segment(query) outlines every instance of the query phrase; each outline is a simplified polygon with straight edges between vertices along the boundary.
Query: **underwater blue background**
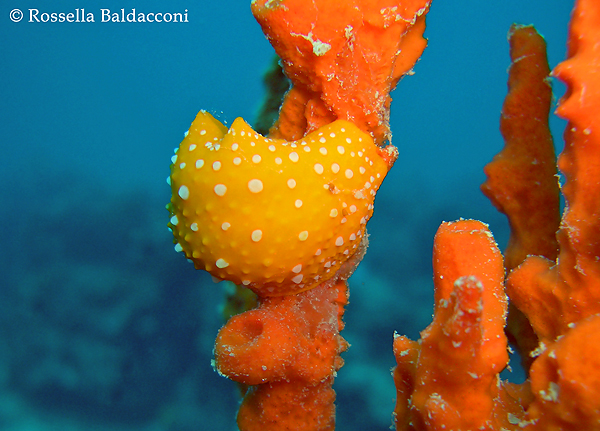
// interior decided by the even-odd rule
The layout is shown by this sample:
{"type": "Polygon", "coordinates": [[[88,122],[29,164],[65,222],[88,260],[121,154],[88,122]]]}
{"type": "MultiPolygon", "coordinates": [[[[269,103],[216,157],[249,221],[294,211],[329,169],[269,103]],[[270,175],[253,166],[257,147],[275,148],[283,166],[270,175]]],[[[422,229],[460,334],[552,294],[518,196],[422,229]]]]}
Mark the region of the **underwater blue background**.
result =
{"type": "MultiPolygon", "coordinates": [[[[164,208],[171,193],[166,183],[171,155],[198,111],[203,108],[230,124],[238,115],[253,123],[264,94],[262,75],[274,54],[249,11],[249,1],[73,1],[7,0],[0,9],[0,133],[2,152],[0,175],[0,239],[0,429],[20,431],[71,430],[234,431],[238,388],[211,370],[212,342],[222,322],[219,309],[223,290],[174,251],[164,208]],[[100,23],[102,7],[118,12],[188,12],[188,23],[100,23]],[[96,23],[29,23],[29,8],[45,12],[74,12],[78,7],[94,14],[96,23]],[[9,12],[17,7],[26,13],[22,22],[11,22],[9,12]]],[[[434,0],[427,22],[428,47],[411,75],[402,80],[393,94],[391,126],[400,157],[378,193],[373,221],[369,222],[370,250],[352,279],[344,335],[351,344],[336,382],[339,430],[385,430],[390,426],[395,394],[391,377],[393,330],[414,338],[430,321],[432,308],[431,253],[433,235],[441,221],[473,217],[488,222],[502,248],[508,236],[506,221],[479,192],[484,166],[503,145],[498,126],[509,62],[506,34],[511,23],[535,24],[548,43],[551,67],[564,58],[567,27],[572,0],[490,0],[485,2],[434,0]]],[[[551,124],[560,150],[563,122],[555,118],[551,124]]],[[[565,89],[555,81],[557,96],[565,89]]]]}

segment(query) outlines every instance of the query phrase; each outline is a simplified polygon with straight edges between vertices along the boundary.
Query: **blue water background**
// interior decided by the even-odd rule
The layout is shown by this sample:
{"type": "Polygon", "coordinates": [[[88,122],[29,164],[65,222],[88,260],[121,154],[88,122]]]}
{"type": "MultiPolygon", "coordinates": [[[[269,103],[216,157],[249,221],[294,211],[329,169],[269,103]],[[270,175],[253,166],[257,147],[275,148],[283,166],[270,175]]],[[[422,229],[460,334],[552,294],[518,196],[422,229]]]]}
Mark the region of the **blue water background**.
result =
{"type": "MultiPolygon", "coordinates": [[[[233,430],[238,399],[235,386],[212,371],[210,363],[212,343],[220,324],[221,289],[175,254],[166,224],[170,190],[165,182],[172,153],[199,109],[208,110],[229,124],[239,115],[252,123],[263,97],[262,75],[274,54],[244,1],[124,1],[86,2],[65,1],[33,2],[5,1],[0,10],[0,127],[1,163],[0,216],[2,220],[0,276],[0,430],[233,430]],[[189,23],[101,23],[100,8],[144,12],[187,12],[189,23]],[[27,23],[31,7],[43,12],[74,12],[78,7],[94,14],[96,23],[27,23]],[[26,12],[23,22],[10,22],[9,12],[16,7],[26,12]]],[[[504,95],[509,61],[506,35],[511,22],[534,24],[547,40],[551,67],[563,60],[571,0],[492,0],[485,2],[436,0],[427,18],[429,46],[411,75],[402,80],[393,94],[391,126],[400,157],[379,192],[372,221],[369,252],[351,282],[351,303],[347,310],[345,335],[352,345],[337,381],[339,430],[388,429],[395,394],[389,370],[394,364],[391,348],[393,330],[414,338],[431,321],[431,259],[432,237],[441,221],[475,217],[489,223],[502,248],[508,236],[506,223],[478,190],[485,177],[481,169],[503,145],[497,126],[504,95]]],[[[552,120],[557,149],[561,149],[563,121],[552,120]]],[[[565,88],[555,81],[556,94],[561,95],[565,88]]]]}

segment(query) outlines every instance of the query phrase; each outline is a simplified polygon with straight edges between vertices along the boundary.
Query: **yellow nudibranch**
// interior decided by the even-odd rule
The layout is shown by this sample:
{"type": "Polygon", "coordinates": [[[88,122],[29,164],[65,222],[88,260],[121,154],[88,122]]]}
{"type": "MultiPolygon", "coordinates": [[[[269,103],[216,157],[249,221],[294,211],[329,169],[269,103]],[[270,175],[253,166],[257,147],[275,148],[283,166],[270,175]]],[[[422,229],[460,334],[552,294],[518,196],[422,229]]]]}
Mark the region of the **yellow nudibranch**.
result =
{"type": "Polygon", "coordinates": [[[263,137],[257,133],[241,118],[236,119],[229,130],[209,113],[200,111],[172,159],[170,182],[173,197],[167,207],[171,215],[169,226],[174,235],[175,249],[184,252],[197,269],[204,269],[215,277],[247,286],[261,296],[287,295],[309,289],[330,278],[360,247],[366,224],[372,214],[375,195],[396,156],[397,150],[392,146],[382,149],[375,145],[372,138],[348,121],[338,120],[293,142],[263,137]]]}

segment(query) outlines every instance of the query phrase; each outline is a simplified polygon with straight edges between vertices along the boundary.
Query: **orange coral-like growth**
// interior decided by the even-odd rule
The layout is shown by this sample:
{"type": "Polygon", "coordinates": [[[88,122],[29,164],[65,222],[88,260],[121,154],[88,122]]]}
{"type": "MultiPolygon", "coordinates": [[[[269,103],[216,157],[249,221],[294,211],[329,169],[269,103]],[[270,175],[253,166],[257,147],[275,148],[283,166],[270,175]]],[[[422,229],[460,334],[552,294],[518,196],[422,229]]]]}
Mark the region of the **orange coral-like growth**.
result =
{"type": "MultiPolygon", "coordinates": [[[[520,386],[500,382],[497,374],[504,361],[480,348],[487,339],[481,335],[492,326],[495,330],[494,344],[497,349],[507,348],[498,319],[504,315],[503,308],[496,308],[493,319],[479,319],[477,314],[502,302],[502,279],[490,284],[480,280],[480,269],[499,264],[488,253],[496,254],[495,244],[481,244],[480,252],[454,247],[444,224],[436,237],[436,255],[434,263],[436,298],[444,307],[436,303],[434,322],[423,334],[421,344],[396,336],[394,349],[398,363],[395,373],[398,395],[396,417],[398,429],[410,430],[475,429],[506,430],[600,430],[600,247],[600,3],[594,0],[577,0],[570,28],[568,59],[555,69],[554,74],[566,82],[568,89],[556,112],[569,120],[565,137],[566,146],[557,163],[567,179],[563,190],[566,206],[557,235],[559,250],[557,262],[531,255],[508,276],[505,287],[509,297],[530,322],[540,343],[531,367],[529,380],[520,386]],[[459,268],[446,282],[455,284],[449,302],[444,301],[446,288],[439,281],[447,277],[435,263],[449,261],[442,267],[459,268]],[[480,282],[484,292],[491,288],[491,296],[483,297],[480,282]],[[439,256],[440,245],[450,247],[439,256]]],[[[520,256],[532,252],[554,255],[550,241],[530,241],[539,232],[546,237],[554,222],[555,201],[549,179],[551,168],[537,166],[528,173],[520,173],[545,153],[542,160],[548,160],[547,142],[547,134],[537,123],[546,109],[539,102],[549,103],[542,74],[538,74],[539,85],[523,85],[513,82],[502,120],[507,147],[488,169],[489,180],[485,188],[495,204],[508,214],[513,228],[512,259],[509,268],[517,264],[520,256]],[[535,224],[525,219],[542,204],[551,206],[533,217],[535,224]],[[516,185],[507,173],[518,173],[527,186],[516,185]],[[519,148],[525,142],[523,132],[534,134],[527,144],[537,148],[519,148]],[[534,124],[528,126],[517,118],[524,115],[534,124]],[[518,123],[507,124],[509,110],[518,123]],[[523,97],[520,109],[510,104],[523,97]],[[538,222],[550,224],[541,230],[535,226],[538,222]]],[[[537,35],[521,28],[518,37],[511,40],[517,51],[526,46],[527,51],[513,60],[541,69],[537,35]]],[[[511,81],[537,74],[512,75],[511,81]]],[[[521,68],[512,66],[511,75],[521,68]]]]}
{"type": "Polygon", "coordinates": [[[507,291],[517,307],[526,314],[541,341],[543,354],[534,361],[531,370],[531,386],[535,398],[528,410],[524,429],[600,430],[600,369],[598,360],[600,340],[600,63],[600,4],[593,0],[579,0],[573,13],[569,35],[568,58],[552,72],[567,84],[567,91],[557,110],[557,114],[569,120],[565,134],[565,148],[558,160],[559,169],[564,173],[566,181],[562,189],[565,199],[566,207],[557,236],[560,248],[558,259],[555,265],[538,257],[530,257],[510,275],[507,281],[507,291]]]}
{"type": "Polygon", "coordinates": [[[423,333],[419,344],[400,336],[394,338],[394,351],[398,364],[395,371],[398,393],[395,415],[398,430],[431,429],[473,430],[478,429],[489,429],[498,424],[504,425],[505,417],[496,414],[500,390],[496,376],[508,363],[504,328],[507,299],[503,290],[504,270],[502,257],[486,225],[473,220],[462,220],[457,222],[441,224],[434,241],[434,258],[435,314],[433,322],[423,333]]]}
{"type": "Polygon", "coordinates": [[[314,130],[337,119],[344,119],[355,123],[360,129],[371,134],[379,145],[391,138],[388,121],[391,93],[400,78],[411,70],[427,45],[422,35],[425,29],[425,17],[431,0],[362,0],[340,1],[316,0],[309,2],[301,0],[257,0],[252,3],[252,11],[281,59],[285,73],[291,79],[293,86],[286,96],[277,122],[271,131],[272,136],[295,140],[314,130]]]}
{"type": "Polygon", "coordinates": [[[512,62],[508,82],[509,92],[505,100],[500,121],[500,129],[505,141],[505,148],[483,169],[489,179],[482,185],[482,191],[500,211],[507,215],[511,229],[511,236],[504,254],[506,269],[511,270],[523,262],[528,255],[541,255],[553,260],[557,257],[558,246],[555,235],[560,222],[559,197],[556,162],[552,137],[549,129],[548,120],[552,96],[552,91],[549,80],[549,69],[546,57],[546,45],[544,39],[538,34],[533,26],[513,26],[509,33],[510,51],[512,62]]]}
{"type": "Polygon", "coordinates": [[[234,316],[219,332],[215,347],[215,364],[218,371],[232,380],[254,386],[246,393],[238,414],[238,424],[241,430],[333,430],[335,426],[335,393],[332,388],[335,372],[344,364],[339,354],[347,348],[347,343],[338,333],[343,327],[342,317],[347,300],[347,287],[345,281],[341,280],[332,285],[324,284],[314,289],[299,294],[262,299],[258,308],[234,316]]]}

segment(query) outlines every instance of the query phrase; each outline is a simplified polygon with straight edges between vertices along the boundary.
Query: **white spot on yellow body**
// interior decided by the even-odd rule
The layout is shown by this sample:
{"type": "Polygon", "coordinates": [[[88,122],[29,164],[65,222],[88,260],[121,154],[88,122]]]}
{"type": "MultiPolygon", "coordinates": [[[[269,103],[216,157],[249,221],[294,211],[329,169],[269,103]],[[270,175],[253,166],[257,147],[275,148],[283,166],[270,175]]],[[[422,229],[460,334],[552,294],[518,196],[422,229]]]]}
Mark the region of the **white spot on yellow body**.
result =
{"type": "Polygon", "coordinates": [[[189,197],[189,190],[187,186],[183,185],[179,188],[178,193],[178,195],[182,198],[180,199],[187,200],[189,197]]]}
{"type": "Polygon", "coordinates": [[[214,188],[214,192],[219,196],[224,196],[227,190],[227,188],[225,185],[221,184],[217,184],[214,188]]]}
{"type": "Polygon", "coordinates": [[[221,269],[226,267],[229,266],[229,263],[224,260],[225,259],[219,258],[215,263],[218,268],[222,268],[221,269]]]}
{"type": "Polygon", "coordinates": [[[263,189],[263,184],[261,180],[257,179],[253,179],[248,182],[248,189],[253,193],[258,193],[262,191],[263,189]]]}

